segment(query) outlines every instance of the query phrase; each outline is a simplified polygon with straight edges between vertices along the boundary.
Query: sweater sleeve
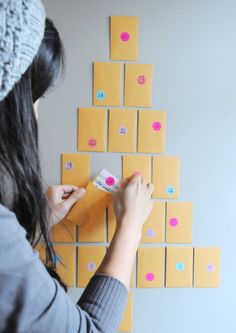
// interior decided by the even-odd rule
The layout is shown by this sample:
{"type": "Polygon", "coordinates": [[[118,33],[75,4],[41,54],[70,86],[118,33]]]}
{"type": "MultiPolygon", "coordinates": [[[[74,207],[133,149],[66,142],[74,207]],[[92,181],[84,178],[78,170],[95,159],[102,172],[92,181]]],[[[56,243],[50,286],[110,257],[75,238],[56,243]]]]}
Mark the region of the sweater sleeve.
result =
{"type": "Polygon", "coordinates": [[[14,214],[0,204],[0,332],[29,333],[49,332],[54,333],[112,333],[116,331],[122,316],[128,297],[128,290],[122,283],[115,278],[103,275],[95,275],[90,281],[77,304],[78,305],[74,305],[59,283],[48,274],[44,266],[39,259],[37,251],[34,251],[29,243],[26,239],[26,232],[19,224],[14,214]]]}

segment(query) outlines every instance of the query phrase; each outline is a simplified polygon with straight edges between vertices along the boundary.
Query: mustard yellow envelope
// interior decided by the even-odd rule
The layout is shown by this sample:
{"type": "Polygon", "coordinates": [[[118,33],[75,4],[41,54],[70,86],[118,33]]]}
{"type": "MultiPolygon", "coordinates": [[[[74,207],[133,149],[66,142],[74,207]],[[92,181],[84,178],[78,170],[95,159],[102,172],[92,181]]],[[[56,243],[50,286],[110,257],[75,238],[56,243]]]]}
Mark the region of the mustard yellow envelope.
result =
{"type": "Polygon", "coordinates": [[[78,241],[81,242],[106,242],[106,211],[104,211],[101,217],[97,219],[97,221],[94,225],[94,227],[90,230],[88,230],[84,227],[79,227],[78,234],[78,241]]]}
{"type": "Polygon", "coordinates": [[[193,206],[191,202],[167,202],[167,206],[166,227],[166,243],[192,243],[192,236],[193,206]]]}
{"type": "Polygon", "coordinates": [[[162,111],[154,110],[139,110],[139,114],[138,143],[138,152],[143,153],[164,153],[165,147],[166,120],[166,112],[162,111]]]}
{"type": "Polygon", "coordinates": [[[104,257],[106,252],[106,248],[103,246],[79,246],[78,249],[78,279],[77,284],[79,288],[83,288],[86,287],[90,279],[94,274],[97,270],[101,263],[104,257]]]}
{"type": "Polygon", "coordinates": [[[119,327],[118,332],[128,332],[132,331],[133,327],[133,292],[131,291],[129,291],[128,301],[126,307],[121,324],[119,327]]]}
{"type": "Polygon", "coordinates": [[[98,106],[121,106],[122,71],[122,64],[114,62],[95,62],[94,65],[94,69],[93,92],[93,105],[98,106]]]}
{"type": "Polygon", "coordinates": [[[180,161],[179,157],[165,156],[153,156],[153,181],[154,187],[153,198],[179,198],[179,181],[180,165],[180,161]]]}
{"type": "Polygon", "coordinates": [[[78,150],[83,151],[95,151],[99,152],[106,151],[107,126],[107,110],[98,108],[80,108],[78,111],[78,150]]]}
{"type": "Polygon", "coordinates": [[[109,137],[108,152],[136,152],[137,132],[137,111],[135,110],[113,109],[109,111],[109,137]]]}
{"type": "Polygon", "coordinates": [[[76,247],[73,245],[54,245],[54,248],[56,253],[55,262],[57,267],[57,271],[60,276],[65,283],[70,287],[75,287],[75,274],[76,276],[75,267],[75,253],[76,247]]]}
{"type": "Polygon", "coordinates": [[[89,182],[90,174],[90,155],[86,154],[70,154],[66,153],[61,155],[61,184],[71,184],[80,187],[86,187],[89,182]]]}
{"type": "Polygon", "coordinates": [[[150,64],[136,64],[132,63],[130,64],[125,64],[125,90],[124,105],[130,107],[152,107],[152,86],[153,66],[150,64]]]}
{"type": "Polygon", "coordinates": [[[51,240],[54,242],[76,242],[76,225],[66,219],[65,219],[58,224],[52,227],[50,232],[51,234],[51,240]]]}
{"type": "Polygon", "coordinates": [[[123,155],[122,160],[122,174],[123,178],[127,178],[134,174],[135,173],[139,173],[144,177],[147,182],[150,182],[151,178],[151,156],[133,155],[123,155]]]}
{"type": "Polygon", "coordinates": [[[138,58],[138,17],[134,16],[110,16],[110,56],[111,60],[127,60],[136,61],[138,58]]]}
{"type": "Polygon", "coordinates": [[[220,252],[221,252],[220,248],[209,247],[203,248],[205,247],[198,247],[194,249],[194,287],[199,288],[216,288],[220,287],[220,265],[221,267],[220,258],[220,252]]]}
{"type": "Polygon", "coordinates": [[[143,225],[142,232],[142,237],[141,242],[146,243],[164,243],[165,239],[165,202],[153,202],[153,206],[152,211],[147,220],[143,225]]]}
{"type": "Polygon", "coordinates": [[[193,273],[193,247],[167,247],[167,253],[166,276],[166,288],[188,288],[192,287],[193,273]]]}
{"type": "Polygon", "coordinates": [[[46,263],[46,258],[45,245],[41,243],[38,243],[34,248],[39,254],[39,256],[40,260],[44,263],[46,263]]]}
{"type": "Polygon", "coordinates": [[[137,283],[137,288],[164,288],[165,259],[165,247],[155,247],[153,248],[147,247],[143,248],[139,248],[138,253],[138,260],[137,283]]]}

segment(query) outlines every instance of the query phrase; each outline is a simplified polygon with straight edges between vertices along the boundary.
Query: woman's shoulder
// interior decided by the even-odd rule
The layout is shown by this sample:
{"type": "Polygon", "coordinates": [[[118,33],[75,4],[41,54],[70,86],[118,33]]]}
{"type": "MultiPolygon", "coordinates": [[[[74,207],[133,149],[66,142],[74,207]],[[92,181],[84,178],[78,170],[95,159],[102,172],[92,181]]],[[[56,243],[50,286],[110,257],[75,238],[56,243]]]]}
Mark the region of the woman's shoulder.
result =
{"type": "Polygon", "coordinates": [[[0,231],[1,239],[3,239],[3,237],[6,233],[8,237],[8,239],[11,233],[18,231],[21,229],[22,229],[18,221],[14,212],[13,212],[8,208],[0,203],[0,231]]]}

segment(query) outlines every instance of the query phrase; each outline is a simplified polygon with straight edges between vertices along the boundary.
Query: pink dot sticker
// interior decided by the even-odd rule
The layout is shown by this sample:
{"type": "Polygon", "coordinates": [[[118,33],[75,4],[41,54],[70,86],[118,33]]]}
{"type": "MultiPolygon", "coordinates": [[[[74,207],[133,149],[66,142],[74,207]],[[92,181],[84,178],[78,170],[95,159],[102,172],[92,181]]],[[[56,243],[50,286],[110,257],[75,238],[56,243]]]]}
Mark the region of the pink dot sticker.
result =
{"type": "Polygon", "coordinates": [[[169,221],[169,225],[172,227],[174,227],[178,226],[179,222],[177,218],[171,218],[169,221]]]}
{"type": "Polygon", "coordinates": [[[161,123],[157,121],[156,121],[152,123],[152,127],[154,131],[160,131],[162,127],[161,123]]]}
{"type": "Polygon", "coordinates": [[[129,41],[130,38],[130,34],[127,32],[122,32],[120,35],[120,37],[121,41],[125,42],[129,41]]]}
{"type": "Polygon", "coordinates": [[[91,137],[88,141],[88,145],[93,148],[94,147],[98,144],[97,143],[96,139],[92,138],[91,137]]]}
{"type": "Polygon", "coordinates": [[[155,275],[151,272],[148,272],[145,277],[147,281],[151,282],[155,279],[155,275]]]}
{"type": "Polygon", "coordinates": [[[141,173],[138,171],[134,171],[133,175],[136,176],[141,176],[141,173]]]}
{"type": "Polygon", "coordinates": [[[146,80],[145,76],[143,75],[139,75],[137,78],[137,83],[141,85],[145,84],[146,80]]]}
{"type": "Polygon", "coordinates": [[[105,179],[105,183],[109,186],[111,186],[115,184],[115,180],[114,177],[110,176],[105,179]]]}

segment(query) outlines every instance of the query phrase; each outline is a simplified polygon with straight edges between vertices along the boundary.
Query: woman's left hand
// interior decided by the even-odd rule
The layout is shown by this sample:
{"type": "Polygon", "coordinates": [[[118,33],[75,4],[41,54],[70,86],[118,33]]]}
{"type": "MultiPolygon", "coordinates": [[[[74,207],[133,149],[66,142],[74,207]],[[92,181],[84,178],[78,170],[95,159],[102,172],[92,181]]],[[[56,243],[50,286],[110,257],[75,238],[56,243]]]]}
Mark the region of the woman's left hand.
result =
{"type": "Polygon", "coordinates": [[[83,197],[85,193],[85,189],[83,188],[79,188],[75,186],[71,185],[58,185],[56,186],[50,186],[47,190],[45,194],[50,208],[52,213],[50,224],[52,226],[58,223],[63,220],[68,213],[72,206],[83,197]]]}

